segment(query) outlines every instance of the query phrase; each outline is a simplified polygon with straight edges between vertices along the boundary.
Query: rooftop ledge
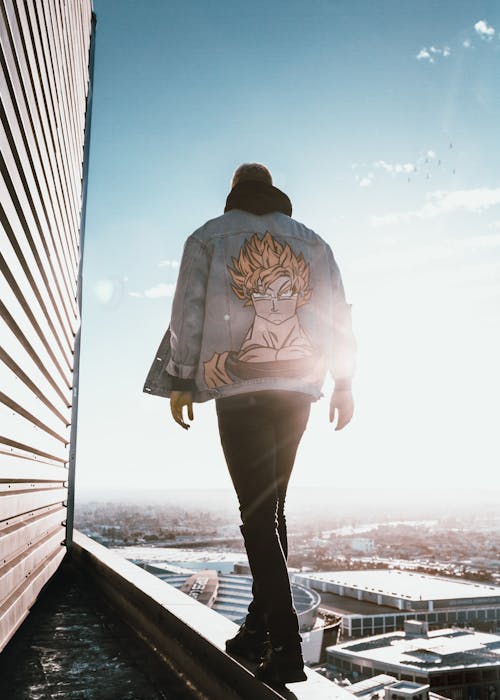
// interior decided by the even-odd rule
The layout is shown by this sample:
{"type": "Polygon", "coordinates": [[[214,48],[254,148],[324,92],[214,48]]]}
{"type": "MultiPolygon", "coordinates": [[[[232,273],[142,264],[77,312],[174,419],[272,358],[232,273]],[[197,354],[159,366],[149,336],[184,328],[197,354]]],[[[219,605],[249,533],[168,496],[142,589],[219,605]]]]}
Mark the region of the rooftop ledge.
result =
{"type": "Polygon", "coordinates": [[[198,690],[210,698],[227,700],[292,698],[298,700],[352,700],[351,694],[310,669],[306,669],[307,681],[288,685],[286,689],[274,689],[257,680],[251,671],[225,652],[225,641],[236,633],[238,626],[223,616],[79,532],[75,529],[72,547],[69,551],[69,562],[79,573],[89,577],[121,619],[171,667],[177,670],[198,690]]]}

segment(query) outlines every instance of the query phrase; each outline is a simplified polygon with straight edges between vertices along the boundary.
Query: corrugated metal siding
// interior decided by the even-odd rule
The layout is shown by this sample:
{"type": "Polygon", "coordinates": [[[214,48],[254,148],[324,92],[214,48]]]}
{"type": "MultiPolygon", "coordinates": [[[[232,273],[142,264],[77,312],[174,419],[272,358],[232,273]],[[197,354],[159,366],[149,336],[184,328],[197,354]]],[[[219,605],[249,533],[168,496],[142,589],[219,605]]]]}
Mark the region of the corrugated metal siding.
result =
{"type": "Polygon", "coordinates": [[[0,0],[1,61],[0,154],[0,457],[0,651],[24,619],[40,589],[58,567],[65,553],[70,446],[72,416],[75,341],[80,324],[78,283],[84,147],[92,20],[92,0],[0,0]]]}

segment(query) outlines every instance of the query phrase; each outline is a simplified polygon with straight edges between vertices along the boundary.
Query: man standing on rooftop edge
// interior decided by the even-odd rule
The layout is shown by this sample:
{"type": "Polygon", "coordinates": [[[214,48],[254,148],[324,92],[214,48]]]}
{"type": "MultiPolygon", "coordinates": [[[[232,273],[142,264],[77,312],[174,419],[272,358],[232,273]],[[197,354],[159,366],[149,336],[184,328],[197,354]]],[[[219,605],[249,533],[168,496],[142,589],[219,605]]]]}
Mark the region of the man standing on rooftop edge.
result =
{"type": "Polygon", "coordinates": [[[277,685],[305,680],[298,621],[292,598],[286,562],[288,549],[284,503],[297,449],[308,420],[311,402],[319,399],[327,370],[331,372],[336,385],[330,401],[330,422],[337,420],[336,431],[350,422],[354,408],[351,386],[356,344],[352,333],[351,307],[346,303],[342,280],[330,246],[317,234],[291,217],[292,207],[288,196],[273,186],[270,171],[260,163],[243,164],[235,171],[223,215],[208,221],[191,235],[185,243],[172,309],[171,321],[153,361],[144,386],[145,392],[170,398],[172,416],[179,425],[188,430],[183,411],[193,421],[193,403],[215,399],[221,443],[239,503],[242,533],[253,578],[253,597],[245,621],[234,638],[227,641],[226,648],[229,654],[260,662],[254,674],[263,681],[277,685]]]}

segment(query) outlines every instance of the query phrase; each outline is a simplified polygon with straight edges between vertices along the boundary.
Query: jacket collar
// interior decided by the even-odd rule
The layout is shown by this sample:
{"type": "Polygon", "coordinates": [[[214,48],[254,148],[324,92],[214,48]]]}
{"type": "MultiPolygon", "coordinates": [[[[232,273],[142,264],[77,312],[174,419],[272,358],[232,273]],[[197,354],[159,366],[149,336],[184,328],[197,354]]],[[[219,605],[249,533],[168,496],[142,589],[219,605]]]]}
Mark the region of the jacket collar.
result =
{"type": "Polygon", "coordinates": [[[272,185],[259,181],[251,181],[247,180],[236,184],[232,189],[227,198],[224,213],[233,209],[240,209],[258,215],[279,211],[291,217],[292,212],[292,205],[290,200],[286,194],[272,185]]]}

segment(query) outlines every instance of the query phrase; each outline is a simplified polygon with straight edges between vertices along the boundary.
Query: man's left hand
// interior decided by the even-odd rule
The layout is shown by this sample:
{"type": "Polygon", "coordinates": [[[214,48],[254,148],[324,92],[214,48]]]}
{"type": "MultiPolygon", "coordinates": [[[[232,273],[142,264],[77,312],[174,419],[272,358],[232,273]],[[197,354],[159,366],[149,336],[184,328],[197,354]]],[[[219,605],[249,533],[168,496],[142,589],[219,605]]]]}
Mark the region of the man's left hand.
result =
{"type": "Polygon", "coordinates": [[[354,412],[354,402],[353,395],[351,390],[337,390],[332,393],[330,404],[330,414],[329,418],[331,423],[337,418],[336,431],[343,429],[351,420],[354,412]]]}
{"type": "Polygon", "coordinates": [[[180,426],[187,430],[191,427],[184,421],[183,412],[184,406],[187,406],[187,412],[189,420],[194,420],[192,403],[193,397],[192,392],[188,391],[172,391],[171,393],[170,404],[171,412],[174,419],[180,426]]]}

